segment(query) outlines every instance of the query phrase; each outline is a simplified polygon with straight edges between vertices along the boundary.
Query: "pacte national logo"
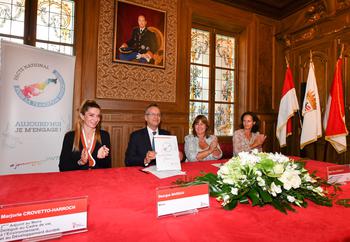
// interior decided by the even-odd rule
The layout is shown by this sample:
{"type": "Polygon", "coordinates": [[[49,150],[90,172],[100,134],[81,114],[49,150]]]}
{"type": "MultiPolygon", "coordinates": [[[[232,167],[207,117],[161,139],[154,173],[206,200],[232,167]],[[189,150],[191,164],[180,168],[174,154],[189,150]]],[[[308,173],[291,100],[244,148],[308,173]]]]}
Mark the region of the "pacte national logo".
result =
{"type": "Polygon", "coordinates": [[[40,63],[31,63],[23,66],[18,69],[14,77],[15,84],[14,89],[17,95],[21,100],[30,105],[36,107],[48,107],[53,105],[60,101],[63,97],[65,92],[65,83],[63,78],[60,73],[56,69],[51,72],[48,65],[40,63]]]}

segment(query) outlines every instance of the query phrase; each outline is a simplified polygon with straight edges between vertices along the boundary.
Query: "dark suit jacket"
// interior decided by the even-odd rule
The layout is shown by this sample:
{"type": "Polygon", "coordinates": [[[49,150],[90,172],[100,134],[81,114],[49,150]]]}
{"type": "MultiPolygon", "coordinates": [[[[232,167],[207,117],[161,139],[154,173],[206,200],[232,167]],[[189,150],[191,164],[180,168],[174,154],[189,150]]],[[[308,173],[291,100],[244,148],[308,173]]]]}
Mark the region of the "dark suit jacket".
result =
{"type": "Polygon", "coordinates": [[[131,39],[127,41],[128,47],[132,48],[135,51],[142,54],[147,53],[145,52],[150,51],[154,54],[156,50],[157,46],[156,45],[156,37],[154,33],[150,31],[146,28],[144,29],[143,33],[140,33],[140,29],[138,27],[133,29],[132,35],[131,39]]]}
{"type": "MultiPolygon", "coordinates": [[[[71,131],[66,133],[64,139],[61,153],[60,157],[59,166],[60,171],[81,170],[85,170],[89,168],[87,164],[82,166],[78,165],[78,161],[81,157],[81,152],[83,148],[81,141],[80,142],[80,151],[72,151],[73,147],[74,137],[75,131],[71,131]]],[[[101,130],[101,140],[102,144],[98,142],[96,142],[94,150],[93,149],[92,155],[96,162],[96,164],[93,169],[103,168],[107,168],[111,167],[111,150],[108,156],[103,159],[97,159],[97,153],[100,147],[104,145],[110,149],[110,137],[108,132],[101,130]]]]}
{"type": "MultiPolygon", "coordinates": [[[[128,145],[128,147],[125,154],[125,165],[128,166],[144,166],[144,159],[146,155],[147,152],[152,150],[152,148],[149,135],[147,130],[147,126],[145,128],[135,131],[130,135],[130,139],[128,145]]],[[[159,135],[169,135],[171,134],[167,131],[162,129],[159,129],[159,135]]],[[[152,160],[150,164],[151,165],[155,163],[155,160],[152,160]]]]}

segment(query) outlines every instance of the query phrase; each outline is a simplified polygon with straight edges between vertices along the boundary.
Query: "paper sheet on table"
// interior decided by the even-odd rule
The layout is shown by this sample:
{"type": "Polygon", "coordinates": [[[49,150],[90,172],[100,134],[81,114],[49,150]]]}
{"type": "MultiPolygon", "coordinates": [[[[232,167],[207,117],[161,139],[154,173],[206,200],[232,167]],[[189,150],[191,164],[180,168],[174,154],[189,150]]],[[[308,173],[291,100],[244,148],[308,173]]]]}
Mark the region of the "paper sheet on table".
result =
{"type": "Polygon", "coordinates": [[[147,172],[148,172],[154,175],[160,179],[166,178],[179,175],[186,175],[186,172],[180,170],[166,171],[157,171],[157,170],[156,166],[150,166],[145,168],[141,170],[147,172]]]}

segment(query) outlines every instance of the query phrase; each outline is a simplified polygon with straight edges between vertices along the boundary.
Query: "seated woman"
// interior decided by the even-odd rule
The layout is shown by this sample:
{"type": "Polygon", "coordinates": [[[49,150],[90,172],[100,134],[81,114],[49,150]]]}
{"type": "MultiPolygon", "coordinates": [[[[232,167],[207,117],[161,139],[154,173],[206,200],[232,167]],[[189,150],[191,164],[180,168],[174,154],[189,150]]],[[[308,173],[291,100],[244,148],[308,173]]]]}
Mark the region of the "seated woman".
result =
{"type": "Polygon", "coordinates": [[[222,152],[218,143],[217,137],[213,135],[209,135],[209,123],[207,118],[203,115],[198,115],[195,119],[192,125],[192,134],[187,135],[185,138],[185,152],[187,160],[188,161],[212,160],[216,160],[222,158],[222,152]]]}
{"type": "Polygon", "coordinates": [[[65,134],[59,164],[60,171],[81,170],[103,168],[107,168],[111,167],[110,146],[110,137],[108,132],[101,130],[101,107],[93,100],[87,100],[80,106],[79,116],[79,120],[76,122],[74,131],[70,131],[65,134]]]}
{"type": "Polygon", "coordinates": [[[259,133],[260,121],[256,114],[252,112],[244,112],[241,117],[241,122],[240,129],[235,131],[233,135],[233,155],[237,155],[239,152],[246,151],[250,151],[253,149],[257,149],[262,152],[262,146],[266,138],[265,135],[259,133]]]}

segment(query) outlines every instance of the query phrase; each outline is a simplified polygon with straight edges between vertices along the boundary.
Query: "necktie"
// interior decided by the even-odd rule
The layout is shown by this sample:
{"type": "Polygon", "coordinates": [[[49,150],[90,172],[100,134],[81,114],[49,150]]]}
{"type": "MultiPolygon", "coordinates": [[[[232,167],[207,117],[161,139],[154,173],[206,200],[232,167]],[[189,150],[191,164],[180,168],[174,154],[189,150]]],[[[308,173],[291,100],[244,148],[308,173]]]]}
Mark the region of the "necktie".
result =
{"type": "Polygon", "coordinates": [[[153,134],[152,139],[152,150],[154,151],[155,150],[154,137],[156,135],[156,131],[153,131],[152,134],[153,134]]]}

